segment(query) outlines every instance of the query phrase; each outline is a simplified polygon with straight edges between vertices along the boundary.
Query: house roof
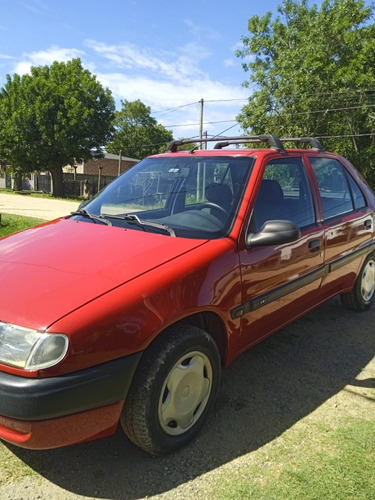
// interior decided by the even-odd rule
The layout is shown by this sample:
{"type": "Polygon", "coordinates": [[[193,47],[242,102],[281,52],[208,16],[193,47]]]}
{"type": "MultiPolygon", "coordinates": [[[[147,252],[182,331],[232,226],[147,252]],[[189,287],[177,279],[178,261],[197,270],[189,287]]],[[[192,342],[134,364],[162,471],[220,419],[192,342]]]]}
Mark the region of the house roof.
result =
{"type": "MultiPolygon", "coordinates": [[[[105,153],[104,158],[106,159],[119,160],[120,156],[118,155],[107,153],[105,153]]],[[[138,162],[141,160],[137,159],[131,158],[123,156],[121,156],[121,159],[124,161],[133,161],[138,162]]]]}

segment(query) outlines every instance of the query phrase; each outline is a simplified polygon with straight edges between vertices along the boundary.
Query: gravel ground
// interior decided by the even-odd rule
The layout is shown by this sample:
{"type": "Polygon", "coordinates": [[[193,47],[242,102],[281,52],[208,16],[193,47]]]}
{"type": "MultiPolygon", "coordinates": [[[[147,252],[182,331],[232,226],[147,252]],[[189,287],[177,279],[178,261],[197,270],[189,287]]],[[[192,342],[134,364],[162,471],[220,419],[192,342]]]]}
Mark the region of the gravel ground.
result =
{"type": "Polygon", "coordinates": [[[42,198],[37,198],[31,197],[27,194],[21,195],[0,193],[0,214],[4,213],[20,215],[38,218],[46,220],[51,220],[68,215],[78,207],[79,202],[74,202],[62,200],[57,200],[42,198]]]}
{"type": "Polygon", "coordinates": [[[187,447],[170,456],[153,458],[134,447],[123,435],[120,430],[112,437],[93,442],[50,451],[28,451],[7,445],[13,454],[38,474],[0,486],[1,500],[42,499],[68,500],[79,499],[139,499],[148,498],[168,500],[209,498],[212,486],[220,475],[230,473],[258,459],[257,450],[275,444],[285,432],[299,425],[307,425],[311,418],[326,422],[354,412],[357,407],[368,416],[373,414],[373,401],[363,397],[359,406],[353,404],[356,392],[364,394],[375,385],[375,337],[374,332],[375,308],[362,314],[345,311],[338,299],[333,299],[243,355],[224,371],[220,394],[214,411],[199,437],[187,447]]]}

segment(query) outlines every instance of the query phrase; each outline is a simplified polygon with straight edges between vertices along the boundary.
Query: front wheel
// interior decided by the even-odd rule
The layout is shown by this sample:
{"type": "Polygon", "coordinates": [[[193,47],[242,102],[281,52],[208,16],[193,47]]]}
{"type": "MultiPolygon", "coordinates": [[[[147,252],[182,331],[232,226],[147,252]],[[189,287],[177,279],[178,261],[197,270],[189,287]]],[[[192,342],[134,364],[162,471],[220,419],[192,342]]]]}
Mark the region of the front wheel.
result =
{"type": "Polygon", "coordinates": [[[131,385],[121,417],[121,424],[126,434],[137,446],[154,455],[169,453],[183,446],[193,439],[200,430],[215,399],[219,387],[221,367],[220,359],[217,347],[212,338],[204,331],[192,326],[182,325],[165,332],[158,337],[145,352],[131,385]]]}
{"type": "Polygon", "coordinates": [[[371,254],[367,258],[364,263],[358,276],[353,289],[351,292],[341,295],[341,301],[346,308],[356,311],[364,311],[370,307],[375,297],[375,254],[371,254]]]}

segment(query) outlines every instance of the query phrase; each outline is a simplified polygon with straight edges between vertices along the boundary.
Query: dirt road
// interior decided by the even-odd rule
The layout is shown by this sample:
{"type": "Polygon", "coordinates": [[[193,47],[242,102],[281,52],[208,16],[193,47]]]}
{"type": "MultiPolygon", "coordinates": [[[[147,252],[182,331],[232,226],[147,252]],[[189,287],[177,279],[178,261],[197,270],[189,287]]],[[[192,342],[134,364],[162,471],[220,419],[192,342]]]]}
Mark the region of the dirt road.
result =
{"type": "Polygon", "coordinates": [[[57,199],[59,200],[44,198],[36,198],[26,194],[21,195],[15,194],[8,194],[0,193],[0,214],[4,213],[20,215],[38,218],[46,220],[52,220],[63,216],[68,215],[78,207],[79,203],[57,199]]]}

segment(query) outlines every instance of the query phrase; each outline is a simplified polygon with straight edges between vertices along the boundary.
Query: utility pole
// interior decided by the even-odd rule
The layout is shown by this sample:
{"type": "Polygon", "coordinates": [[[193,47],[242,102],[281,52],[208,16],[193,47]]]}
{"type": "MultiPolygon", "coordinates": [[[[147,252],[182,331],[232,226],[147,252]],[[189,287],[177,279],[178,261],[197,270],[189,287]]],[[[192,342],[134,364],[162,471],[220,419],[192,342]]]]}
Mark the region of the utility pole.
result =
{"type": "MultiPolygon", "coordinates": [[[[200,103],[200,114],[199,135],[199,139],[202,139],[203,137],[203,110],[204,102],[203,98],[199,101],[200,103]]],[[[200,146],[199,149],[203,149],[202,146],[202,142],[200,142],[200,146]]]]}
{"type": "Polygon", "coordinates": [[[122,155],[122,151],[120,148],[119,155],[118,170],[118,176],[122,175],[121,174],[121,169],[122,155]]]}

